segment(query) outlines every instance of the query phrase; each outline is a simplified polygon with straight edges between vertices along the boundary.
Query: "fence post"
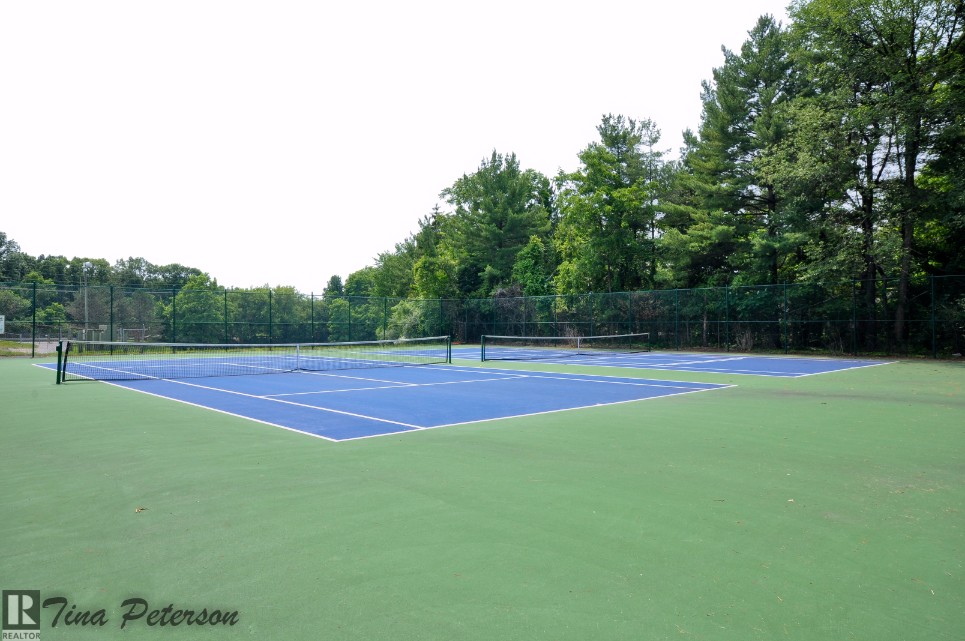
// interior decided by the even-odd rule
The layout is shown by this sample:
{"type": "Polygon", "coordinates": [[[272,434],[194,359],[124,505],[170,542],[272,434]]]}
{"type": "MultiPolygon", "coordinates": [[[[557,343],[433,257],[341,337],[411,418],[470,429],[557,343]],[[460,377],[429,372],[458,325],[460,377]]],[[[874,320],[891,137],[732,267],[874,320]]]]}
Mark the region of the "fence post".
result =
{"type": "Polygon", "coordinates": [[[171,329],[172,333],[172,342],[177,342],[177,330],[176,301],[177,289],[172,288],[171,292],[172,296],[172,325],[171,329]]]}
{"type": "Polygon", "coordinates": [[[594,293],[590,292],[588,299],[590,316],[589,329],[588,335],[592,336],[596,335],[594,331],[594,308],[595,304],[594,293]]]}
{"type": "Polygon", "coordinates": [[[554,336],[559,336],[559,321],[558,321],[560,302],[560,295],[558,294],[553,297],[553,318],[554,336]]]}
{"type": "Polygon", "coordinates": [[[724,288],[725,298],[725,339],[726,351],[730,352],[729,351],[730,346],[729,331],[729,286],[725,284],[724,288]]]}
{"type": "Polygon", "coordinates": [[[931,300],[931,313],[930,322],[931,326],[932,352],[933,358],[937,358],[936,313],[935,277],[934,275],[929,276],[931,300]]]}
{"type": "Polygon", "coordinates": [[[32,313],[31,350],[31,358],[36,358],[36,343],[37,335],[36,337],[37,315],[37,283],[35,280],[32,285],[32,313]]]}
{"type": "Polygon", "coordinates": [[[114,303],[114,285],[109,285],[109,292],[110,310],[109,321],[110,325],[109,334],[110,337],[109,340],[113,342],[115,334],[114,329],[115,322],[114,303]]]}
{"type": "Polygon", "coordinates": [[[788,305],[787,284],[785,280],[783,284],[783,299],[784,297],[783,306],[784,342],[784,350],[786,355],[789,351],[789,343],[788,336],[789,338],[788,325],[789,320],[788,313],[788,305]]]}
{"type": "Polygon", "coordinates": [[[224,343],[229,343],[228,316],[228,292],[226,288],[223,291],[223,302],[224,336],[224,343]]]}
{"type": "Polygon", "coordinates": [[[491,333],[496,336],[497,333],[496,328],[497,300],[495,296],[490,298],[492,305],[492,326],[491,333]]]}
{"type": "Polygon", "coordinates": [[[633,292],[627,292],[628,303],[627,316],[627,328],[625,333],[630,334],[634,333],[633,320],[633,292]]]}
{"type": "Polygon", "coordinates": [[[674,330],[675,336],[675,349],[680,350],[679,327],[679,289],[675,288],[674,291],[675,307],[674,330]]]}
{"type": "Polygon", "coordinates": [[[856,356],[858,354],[857,349],[857,292],[856,285],[857,281],[853,279],[852,284],[852,348],[851,353],[856,356]]]}

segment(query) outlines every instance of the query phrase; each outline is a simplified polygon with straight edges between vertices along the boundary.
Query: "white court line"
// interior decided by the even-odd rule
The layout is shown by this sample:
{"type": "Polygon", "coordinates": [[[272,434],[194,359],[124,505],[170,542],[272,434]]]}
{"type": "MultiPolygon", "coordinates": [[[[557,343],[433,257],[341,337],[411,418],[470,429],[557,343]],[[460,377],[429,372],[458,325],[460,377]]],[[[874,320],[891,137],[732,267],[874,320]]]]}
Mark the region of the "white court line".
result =
{"type": "Polygon", "coordinates": [[[460,381],[451,381],[428,383],[400,383],[393,385],[380,386],[376,387],[353,388],[349,388],[334,390],[325,390],[274,394],[264,395],[263,398],[273,398],[283,396],[322,394],[345,392],[361,392],[373,390],[390,389],[417,388],[448,385],[477,383],[510,380],[513,378],[526,378],[522,376],[479,379],[460,381]]]}
{"type": "MultiPolygon", "coordinates": [[[[796,378],[828,374],[875,366],[893,364],[898,361],[878,362],[869,362],[854,366],[815,372],[778,371],[758,370],[749,370],[729,368],[712,368],[702,367],[703,363],[720,362],[728,360],[743,360],[754,358],[777,360],[804,358],[808,360],[819,360],[833,363],[838,361],[828,358],[766,356],[745,356],[732,359],[721,359],[717,361],[693,361],[691,366],[685,363],[633,364],[631,366],[593,362],[592,367],[604,367],[624,369],[642,370],[677,371],[683,372],[738,375],[743,376],[760,376],[786,378],[796,378]]],[[[568,359],[564,361],[540,360],[538,363],[560,365],[587,365],[585,360],[578,363],[568,359]]]]}
{"type": "Polygon", "coordinates": [[[325,394],[340,393],[392,389],[400,389],[410,387],[417,387],[420,385],[414,384],[399,383],[397,384],[391,384],[368,387],[346,388],[330,390],[319,390],[258,395],[252,395],[253,397],[258,398],[272,399],[282,397],[325,394]]]}
{"type": "Polygon", "coordinates": [[[855,369],[860,369],[864,368],[898,363],[896,361],[891,361],[885,362],[868,363],[845,368],[820,372],[803,373],[798,375],[798,377],[804,377],[830,373],[847,371],[855,369]]]}
{"type": "MultiPolygon", "coordinates": [[[[688,383],[677,385],[669,385],[661,382],[656,384],[650,379],[640,379],[640,382],[632,382],[634,379],[627,379],[619,381],[615,380],[596,380],[588,378],[579,378],[577,374],[571,377],[563,376],[558,376],[541,375],[539,376],[529,376],[529,378],[570,381],[607,384],[616,385],[625,385],[642,387],[675,388],[692,389],[694,384],[701,385],[698,383],[688,383]]],[[[702,389],[717,389],[714,387],[702,389]]]]}
{"type": "MultiPolygon", "coordinates": [[[[126,390],[144,394],[150,396],[176,402],[225,415],[243,419],[270,426],[279,428],[298,433],[303,434],[335,443],[346,439],[337,439],[295,428],[259,419],[243,414],[231,412],[207,405],[200,404],[174,397],[160,394],[110,381],[97,381],[126,390]]],[[[167,380],[165,379],[151,379],[154,380],[167,380]]]]}
{"type": "Polygon", "coordinates": [[[637,367],[636,369],[649,369],[656,370],[685,371],[697,373],[728,374],[744,376],[762,376],[780,378],[797,378],[829,374],[895,363],[891,362],[870,363],[843,368],[814,372],[775,371],[761,370],[746,370],[726,368],[700,368],[696,366],[692,368],[677,370],[674,366],[664,365],[646,365],[637,367]]]}
{"type": "Polygon", "coordinates": [[[429,430],[505,420],[553,414],[563,412],[604,407],[644,401],[655,400],[669,397],[736,387],[736,385],[724,385],[716,388],[695,389],[656,396],[603,403],[520,414],[480,419],[476,420],[438,425],[419,427],[414,430],[408,430],[390,433],[369,435],[340,439],[336,442],[342,442],[375,438],[383,436],[414,433],[429,430]]]}
{"type": "Polygon", "coordinates": [[[690,361],[680,361],[668,363],[662,363],[659,365],[670,367],[670,366],[689,365],[700,365],[708,363],[729,362],[741,360],[744,360],[749,357],[743,356],[736,357],[729,357],[713,359],[690,361]]]}
{"type": "Polygon", "coordinates": [[[696,389],[685,387],[694,383],[680,381],[666,381],[670,383],[679,383],[683,385],[667,385],[662,382],[656,383],[648,379],[641,379],[639,384],[631,378],[597,374],[596,379],[578,375],[569,375],[552,372],[521,370],[490,370],[479,368],[427,367],[448,372],[479,373],[495,373],[500,376],[494,378],[421,384],[402,384],[394,387],[416,387],[501,381],[524,378],[603,383],[644,387],[659,387],[685,390],[654,396],[571,407],[446,424],[426,426],[379,418],[362,414],[294,402],[262,395],[257,395],[198,384],[183,380],[157,379],[180,385],[284,404],[316,411],[332,413],[401,427],[406,429],[361,436],[338,439],[240,414],[197,403],[107,381],[108,384],[127,389],[236,417],[334,442],[340,442],[395,435],[424,430],[540,415],[615,405],[734,387],[734,385],[721,385],[696,389]]]}
{"type": "MultiPolygon", "coordinates": [[[[568,381],[644,387],[693,389],[693,385],[700,385],[700,383],[672,385],[656,383],[649,379],[640,379],[640,382],[636,382],[631,379],[623,380],[598,380],[582,378],[577,375],[571,377],[543,375],[535,376],[521,372],[515,375],[509,375],[496,378],[477,379],[457,381],[448,381],[428,383],[401,383],[390,385],[374,387],[351,388],[259,395],[250,395],[257,398],[275,398],[289,396],[324,394],[348,392],[363,392],[373,390],[432,387],[450,385],[461,385],[504,381],[523,378],[568,381]]],[[[701,388],[705,389],[716,389],[714,388],[701,388]]]]}
{"type": "Polygon", "coordinates": [[[636,369],[679,371],[698,373],[725,374],[738,375],[752,375],[770,377],[774,377],[795,378],[804,375],[796,372],[785,372],[761,370],[745,370],[729,368],[703,368],[698,365],[686,367],[680,370],[681,365],[642,365],[636,369]]]}
{"type": "Polygon", "coordinates": [[[651,364],[642,359],[653,357],[672,357],[666,352],[649,352],[651,353],[602,355],[577,359],[571,357],[513,361],[570,366],[586,366],[646,370],[675,371],[717,374],[730,374],[744,376],[760,376],[790,378],[797,378],[827,374],[896,363],[898,361],[866,362],[855,359],[843,359],[831,357],[799,355],[747,354],[739,356],[716,358],[702,358],[702,354],[682,354],[678,356],[697,357],[699,360],[655,363],[651,364]],[[818,361],[832,364],[844,362],[861,363],[856,365],[814,372],[757,370],[745,369],[702,367],[706,364],[749,359],[783,361],[818,361]]]}
{"type": "MultiPolygon", "coordinates": [[[[83,367],[87,367],[93,370],[118,373],[130,376],[136,376],[141,377],[131,380],[156,380],[157,377],[132,371],[118,367],[107,367],[85,363],[80,364],[72,362],[71,365],[78,368],[83,367]]],[[[76,377],[77,376],[91,380],[102,380],[104,379],[93,378],[80,373],[69,370],[65,373],[76,377]]]]}
{"type": "MultiPolygon", "coordinates": [[[[508,378],[520,374],[532,375],[541,374],[564,378],[569,377],[573,378],[590,376],[601,379],[609,379],[614,378],[629,381],[648,381],[650,385],[659,386],[665,383],[680,383],[682,387],[693,385],[717,385],[713,383],[701,383],[693,381],[646,379],[623,375],[607,374],[572,374],[539,370],[515,369],[510,370],[493,368],[478,367],[463,369],[453,367],[421,366],[425,368],[451,372],[453,371],[469,373],[477,373],[481,372],[506,374],[508,378]]],[[[539,361],[540,364],[556,364],[550,361],[539,361]]]]}
{"type": "Polygon", "coordinates": [[[292,373],[296,374],[321,377],[326,378],[343,378],[351,380],[358,380],[371,382],[388,383],[401,383],[398,381],[368,377],[356,376],[352,376],[345,374],[335,374],[330,372],[320,371],[308,371],[300,370],[292,373]]]}
{"type": "Polygon", "coordinates": [[[308,409],[344,415],[390,424],[416,429],[422,429],[424,427],[403,422],[369,416],[362,414],[299,403],[282,399],[268,397],[214,387],[201,385],[185,381],[165,379],[172,383],[203,389],[278,403],[285,404],[308,409]]]}

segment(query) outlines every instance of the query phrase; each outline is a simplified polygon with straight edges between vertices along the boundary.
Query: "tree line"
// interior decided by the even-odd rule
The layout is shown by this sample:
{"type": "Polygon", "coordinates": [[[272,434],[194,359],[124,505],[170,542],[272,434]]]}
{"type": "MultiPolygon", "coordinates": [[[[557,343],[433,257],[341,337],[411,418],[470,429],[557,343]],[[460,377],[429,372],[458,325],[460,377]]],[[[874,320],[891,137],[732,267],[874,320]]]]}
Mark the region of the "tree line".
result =
{"type": "Polygon", "coordinates": [[[474,173],[463,175],[440,194],[449,207],[437,208],[420,221],[419,230],[346,280],[357,293],[430,298],[473,298],[786,283],[860,281],[860,296],[872,307],[887,279],[897,280],[897,332],[909,305],[909,284],[932,275],[965,273],[965,43],[963,39],[964,3],[959,0],[799,0],[791,5],[788,26],[762,15],[738,51],[723,50],[723,63],[703,85],[700,127],[685,132],[680,158],[672,161],[660,146],[661,131],[653,120],[606,114],[597,127],[598,137],[577,154],[579,167],[551,178],[523,167],[515,154],[493,151],[474,173]]]}
{"type": "MultiPolygon", "coordinates": [[[[524,167],[515,153],[493,150],[473,173],[463,175],[439,194],[446,206],[438,206],[419,220],[418,230],[345,279],[332,275],[326,295],[461,299],[789,283],[860,281],[858,295],[871,309],[887,281],[897,281],[896,333],[903,334],[911,284],[933,275],[965,273],[965,38],[965,0],[796,0],[789,8],[790,23],[783,25],[770,16],[761,16],[738,51],[723,49],[723,62],[702,85],[700,126],[684,132],[684,146],[675,160],[661,145],[661,130],[653,120],[606,113],[597,126],[598,137],[577,153],[578,167],[551,177],[524,167]]],[[[139,257],[117,262],[26,256],[0,232],[0,279],[79,283],[83,279],[125,286],[216,286],[208,274],[180,265],[156,266],[139,257]]]]}

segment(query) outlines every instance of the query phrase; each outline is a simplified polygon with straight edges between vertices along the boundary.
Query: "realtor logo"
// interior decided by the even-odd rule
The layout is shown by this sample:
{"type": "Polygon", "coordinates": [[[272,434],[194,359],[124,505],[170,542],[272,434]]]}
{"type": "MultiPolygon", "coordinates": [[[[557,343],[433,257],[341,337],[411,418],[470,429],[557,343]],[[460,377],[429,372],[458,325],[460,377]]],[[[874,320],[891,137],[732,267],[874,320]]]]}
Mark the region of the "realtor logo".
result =
{"type": "Polygon", "coordinates": [[[17,634],[7,634],[11,632],[40,631],[40,594],[39,590],[2,590],[2,621],[0,625],[2,632],[2,639],[34,639],[39,638],[39,634],[26,636],[17,634]]]}

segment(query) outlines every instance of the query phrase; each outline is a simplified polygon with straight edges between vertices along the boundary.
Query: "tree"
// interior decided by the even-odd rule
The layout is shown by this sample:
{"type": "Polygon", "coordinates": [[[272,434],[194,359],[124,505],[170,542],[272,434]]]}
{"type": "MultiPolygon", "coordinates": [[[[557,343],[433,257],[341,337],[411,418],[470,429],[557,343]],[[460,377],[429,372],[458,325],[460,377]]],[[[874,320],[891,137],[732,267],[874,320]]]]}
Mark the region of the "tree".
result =
{"type": "Polygon", "coordinates": [[[761,16],[738,54],[724,48],[724,65],[713,70],[713,82],[703,82],[703,111],[698,143],[685,160],[698,177],[714,187],[705,192],[704,211],[723,211],[732,218],[730,224],[742,250],[730,260],[739,281],[778,283],[782,259],[788,254],[779,237],[787,230],[788,222],[783,216],[783,196],[760,169],[760,163],[765,154],[782,140],[786,133],[782,105],[797,92],[798,80],[789,53],[786,33],[772,16],[761,16]]]}
{"type": "Polygon", "coordinates": [[[638,121],[608,114],[597,128],[601,141],[592,143],[578,155],[582,165],[577,171],[558,176],[560,219],[555,238],[561,261],[555,279],[556,289],[561,293],[575,293],[589,291],[626,291],[639,288],[646,280],[650,286],[655,272],[656,220],[656,172],[661,165],[660,154],[652,149],[659,140],[659,131],[650,120],[638,121]]]}
{"type": "Polygon", "coordinates": [[[152,271],[151,277],[147,280],[153,285],[160,287],[174,289],[179,289],[186,286],[188,282],[199,277],[209,277],[199,269],[185,266],[176,263],[155,267],[152,271]]]}
{"type": "Polygon", "coordinates": [[[530,239],[529,243],[518,252],[512,271],[512,281],[520,285],[525,296],[544,296],[552,293],[551,271],[547,268],[550,263],[546,246],[538,235],[533,235],[530,239]]]}
{"type": "Polygon", "coordinates": [[[311,306],[307,296],[299,294],[295,288],[290,286],[277,286],[270,290],[271,316],[271,332],[270,337],[273,342],[289,343],[307,340],[311,340],[309,332],[303,328],[310,325],[311,315],[311,306]]]}
{"type": "Polygon", "coordinates": [[[157,267],[152,264],[143,258],[131,258],[117,260],[113,266],[111,279],[114,284],[124,287],[142,287],[146,285],[156,273],[157,267]]]}
{"type": "Polygon", "coordinates": [[[457,298],[460,294],[460,269],[462,264],[463,274],[473,274],[467,263],[460,263],[456,255],[457,248],[454,216],[442,213],[436,206],[431,216],[424,217],[420,222],[420,228],[415,237],[415,243],[417,258],[413,265],[413,288],[419,298],[457,298]]]}
{"type": "Polygon", "coordinates": [[[866,104],[866,83],[842,83],[833,68],[826,68],[815,56],[815,50],[802,43],[797,53],[808,73],[814,90],[811,94],[798,96],[785,106],[788,135],[760,162],[761,170],[785,196],[785,218],[794,220],[794,231],[788,234],[800,236],[801,257],[793,267],[794,279],[827,283],[858,278],[855,301],[861,320],[858,332],[863,335],[866,349],[875,350],[881,290],[880,280],[895,268],[892,235],[883,232],[891,210],[888,195],[891,181],[889,169],[895,161],[894,137],[886,120],[879,111],[866,104]]]}
{"type": "Polygon", "coordinates": [[[0,231],[0,261],[6,261],[11,255],[20,251],[19,245],[13,239],[9,238],[5,232],[0,231]]]}
{"type": "Polygon", "coordinates": [[[19,319],[19,315],[30,310],[32,304],[30,300],[20,293],[27,293],[21,289],[19,294],[17,289],[0,288],[0,315],[4,315],[9,323],[19,319]]]}
{"type": "Polygon", "coordinates": [[[38,272],[41,276],[54,282],[63,284],[70,283],[77,285],[81,282],[79,278],[75,280],[72,271],[77,268],[71,268],[71,264],[65,256],[47,256],[41,255],[37,260],[33,271],[38,272]]]}
{"type": "Polygon", "coordinates": [[[323,297],[339,297],[344,295],[344,288],[342,280],[339,275],[334,275],[330,277],[323,291],[323,297]]]}
{"type": "Polygon", "coordinates": [[[416,247],[415,242],[411,236],[404,241],[395,245],[394,251],[383,252],[378,255],[375,262],[375,272],[373,276],[373,295],[387,297],[404,298],[410,295],[414,286],[413,270],[416,258],[416,247]]]}
{"type": "Polygon", "coordinates": [[[709,212],[698,210],[689,215],[689,223],[684,227],[667,229],[662,238],[662,247],[668,272],[662,279],[670,285],[688,288],[729,285],[731,276],[728,267],[732,256],[737,253],[739,245],[731,217],[720,210],[709,212]]]}
{"type": "Polygon", "coordinates": [[[475,173],[463,176],[441,194],[454,209],[452,216],[452,232],[448,255],[473,273],[458,276],[459,294],[472,297],[489,296],[496,288],[509,283],[516,256],[533,235],[545,236],[550,230],[551,187],[548,179],[536,170],[522,170],[515,154],[504,156],[493,151],[490,158],[483,161],[475,173]]]}
{"type": "Polygon", "coordinates": [[[900,238],[898,299],[895,320],[895,335],[900,341],[906,337],[910,282],[919,265],[914,264],[916,237],[927,222],[927,188],[937,186],[922,182],[921,169],[942,143],[944,129],[954,120],[955,109],[947,110],[950,87],[961,86],[961,51],[965,11],[962,0],[800,0],[793,5],[791,14],[810,54],[824,60],[822,71],[835,74],[838,86],[846,86],[855,92],[853,113],[867,113],[863,121],[872,123],[872,134],[887,139],[889,157],[881,160],[888,183],[888,219],[900,238]]]}
{"type": "Polygon", "coordinates": [[[205,272],[189,277],[184,285],[172,299],[170,304],[164,305],[163,312],[169,330],[164,340],[180,342],[218,343],[224,341],[224,290],[218,291],[218,283],[205,272]]]}
{"type": "Polygon", "coordinates": [[[387,309],[384,299],[374,297],[375,279],[377,271],[375,267],[368,266],[349,275],[345,283],[345,294],[348,298],[351,308],[352,335],[354,340],[374,340],[380,338],[384,334],[385,320],[387,309]]]}
{"type": "Polygon", "coordinates": [[[729,257],[737,251],[732,218],[720,210],[708,211],[707,204],[716,188],[713,184],[698,175],[692,162],[700,142],[694,132],[688,129],[683,132],[684,146],[681,150],[681,160],[667,163],[664,168],[665,176],[660,192],[660,254],[654,277],[654,286],[685,287],[683,288],[728,284],[733,275],[729,257]],[[707,233],[710,226],[722,231],[707,233]]]}
{"type": "Polygon", "coordinates": [[[31,268],[29,257],[22,253],[18,243],[11,238],[9,238],[5,232],[0,231],[0,282],[16,282],[22,280],[24,276],[31,268]]]}
{"type": "Polygon", "coordinates": [[[346,296],[366,297],[374,295],[375,280],[375,268],[371,266],[367,266],[349,275],[345,282],[344,291],[346,296]]]}

